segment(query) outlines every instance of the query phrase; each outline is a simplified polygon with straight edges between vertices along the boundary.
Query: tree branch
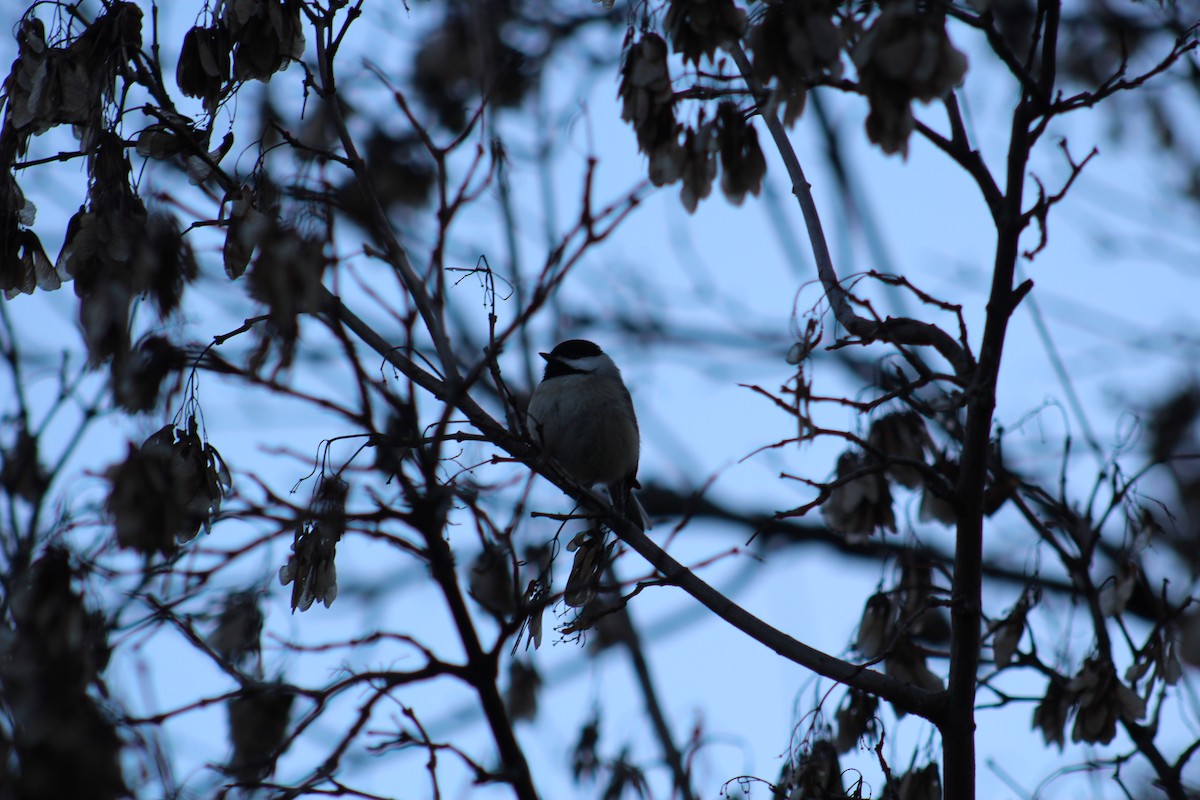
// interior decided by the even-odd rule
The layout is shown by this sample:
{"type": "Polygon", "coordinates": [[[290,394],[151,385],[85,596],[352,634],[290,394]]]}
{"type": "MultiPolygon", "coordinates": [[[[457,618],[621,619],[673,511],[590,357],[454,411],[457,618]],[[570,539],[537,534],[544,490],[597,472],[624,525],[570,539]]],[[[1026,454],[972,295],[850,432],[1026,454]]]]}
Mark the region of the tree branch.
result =
{"type": "Polygon", "coordinates": [[[863,342],[884,341],[913,346],[925,345],[934,347],[951,365],[960,381],[968,382],[974,370],[974,362],[954,339],[935,325],[907,318],[889,318],[881,321],[864,318],[854,312],[848,294],[842,287],[833,265],[816,204],[795,152],[774,109],[766,99],[761,85],[754,76],[750,62],[739,43],[730,43],[727,47],[758,104],[759,111],[785,164],[804,217],[820,281],[837,321],[852,335],[861,338],[863,342]]]}

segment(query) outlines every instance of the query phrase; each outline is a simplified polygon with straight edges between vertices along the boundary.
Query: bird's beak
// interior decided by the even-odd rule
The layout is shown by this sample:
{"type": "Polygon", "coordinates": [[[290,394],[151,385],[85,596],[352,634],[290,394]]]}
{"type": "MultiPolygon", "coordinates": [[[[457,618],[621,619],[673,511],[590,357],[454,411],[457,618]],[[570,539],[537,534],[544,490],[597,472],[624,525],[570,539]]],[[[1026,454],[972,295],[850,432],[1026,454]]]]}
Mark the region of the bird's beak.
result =
{"type": "Polygon", "coordinates": [[[551,356],[549,353],[543,352],[539,352],[539,356],[543,358],[544,360],[549,361],[551,360],[551,356]]]}

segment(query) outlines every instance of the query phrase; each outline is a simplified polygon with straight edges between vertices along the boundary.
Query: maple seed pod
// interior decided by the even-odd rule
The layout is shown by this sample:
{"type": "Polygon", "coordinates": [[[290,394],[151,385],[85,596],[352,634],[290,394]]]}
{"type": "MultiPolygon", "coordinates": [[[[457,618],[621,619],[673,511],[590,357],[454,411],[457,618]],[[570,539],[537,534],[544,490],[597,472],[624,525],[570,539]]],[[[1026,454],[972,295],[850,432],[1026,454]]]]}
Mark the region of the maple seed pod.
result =
{"type": "Polygon", "coordinates": [[[892,602],[887,594],[877,593],[869,598],[865,606],[854,648],[867,659],[874,659],[884,654],[893,632],[894,611],[892,602]]]}
{"type": "Polygon", "coordinates": [[[1101,611],[1105,617],[1111,617],[1123,614],[1136,586],[1140,569],[1136,561],[1125,557],[1119,563],[1117,573],[1104,582],[1100,589],[1099,600],[1101,611]]]}
{"type": "MultiPolygon", "coordinates": [[[[888,413],[872,423],[868,436],[868,444],[884,458],[924,463],[927,452],[933,447],[923,418],[914,411],[888,413]]],[[[920,467],[910,464],[888,462],[886,474],[889,478],[909,489],[914,489],[921,485],[923,477],[920,467]]]]}
{"type": "Polygon", "coordinates": [[[538,693],[542,684],[542,679],[532,662],[514,660],[511,665],[509,687],[505,694],[505,706],[510,718],[515,721],[535,719],[538,707],[538,693]]]}
{"type": "Polygon", "coordinates": [[[733,205],[740,205],[747,193],[757,196],[761,190],[762,181],[766,172],[766,163],[759,144],[756,129],[742,116],[734,103],[726,101],[719,105],[717,119],[717,136],[721,166],[721,190],[733,205]]]}
{"type": "Polygon", "coordinates": [[[1041,730],[1046,745],[1056,744],[1061,751],[1064,744],[1064,729],[1070,706],[1065,687],[1052,680],[1048,685],[1046,694],[1043,699],[1035,709],[1033,716],[1033,726],[1041,730]]]}
{"type": "Polygon", "coordinates": [[[918,8],[915,4],[888,4],[854,46],[851,56],[859,72],[860,84],[869,101],[870,111],[866,121],[866,130],[871,141],[881,146],[885,153],[906,155],[908,139],[915,126],[911,103],[915,99],[926,103],[946,95],[963,80],[967,67],[967,57],[953,46],[945,31],[945,15],[918,8]]]}
{"type": "Polygon", "coordinates": [[[1008,616],[996,626],[993,641],[993,655],[996,666],[1002,668],[1008,666],[1011,662],[1024,631],[1026,618],[1030,605],[1029,595],[1022,596],[1008,616]]]}
{"type": "Polygon", "coordinates": [[[945,688],[942,679],[928,668],[925,657],[910,640],[902,639],[889,651],[884,660],[885,672],[891,676],[932,692],[940,692],[945,688]]]}
{"type": "Polygon", "coordinates": [[[649,178],[656,187],[675,183],[681,177],[684,160],[678,137],[683,127],[676,121],[674,114],[674,99],[667,62],[667,46],[664,40],[651,32],[630,45],[625,54],[618,93],[622,101],[621,119],[632,124],[640,151],[649,157],[649,178]]]}
{"type": "Polygon", "coordinates": [[[675,52],[681,53],[685,62],[690,61],[698,66],[702,56],[712,59],[718,48],[729,42],[737,42],[746,30],[746,14],[730,0],[670,0],[663,22],[663,26],[671,41],[675,52]]]}
{"type": "Polygon", "coordinates": [[[577,534],[567,546],[567,551],[576,553],[564,593],[564,601],[567,605],[581,609],[595,596],[600,578],[607,563],[608,548],[604,546],[603,538],[594,531],[588,530],[577,534]]]}
{"type": "Polygon", "coordinates": [[[879,701],[877,696],[851,689],[846,694],[835,715],[838,733],[835,742],[839,753],[846,753],[853,749],[862,737],[873,730],[879,701]]]}
{"type": "Polygon", "coordinates": [[[210,27],[193,26],[184,36],[176,69],[176,83],[184,95],[203,100],[205,109],[209,114],[213,114],[230,81],[232,57],[232,45],[227,28],[218,22],[210,27]]]}
{"type": "Polygon", "coordinates": [[[229,730],[234,752],[228,768],[229,773],[243,782],[248,782],[265,779],[274,771],[275,761],[283,743],[295,694],[283,683],[269,683],[256,686],[248,686],[228,702],[229,730]]]}
{"type": "Polygon", "coordinates": [[[836,479],[842,482],[830,490],[830,495],[821,507],[822,516],[830,529],[852,536],[864,536],[872,534],[878,529],[895,531],[895,520],[890,490],[882,470],[871,471],[858,474],[873,464],[866,454],[847,450],[838,459],[836,479]]]}
{"type": "Polygon", "coordinates": [[[842,74],[841,52],[845,37],[833,18],[838,3],[823,0],[813,2],[804,3],[784,2],[767,2],[759,22],[750,29],[747,38],[748,48],[752,54],[754,74],[764,86],[774,80],[773,97],[783,109],[783,120],[786,125],[792,125],[804,109],[808,85],[822,79],[839,79],[842,74]]]}
{"type": "Polygon", "coordinates": [[[1146,701],[1118,679],[1112,663],[1098,658],[1089,658],[1080,671],[1066,686],[1068,704],[1078,706],[1071,737],[1073,742],[1085,742],[1091,744],[1107,744],[1112,741],[1116,734],[1118,720],[1136,721],[1144,718],[1146,711],[1146,701]]]}
{"type": "Polygon", "coordinates": [[[293,584],[291,603],[293,612],[297,610],[306,611],[319,599],[328,609],[337,596],[336,545],[346,530],[345,503],[349,487],[344,481],[336,478],[324,479],[318,489],[310,511],[311,517],[297,528],[288,562],[280,568],[279,577],[281,585],[293,584]]]}
{"type": "Polygon", "coordinates": [[[813,742],[811,746],[802,751],[796,759],[785,764],[781,772],[777,789],[787,789],[786,793],[779,792],[779,796],[796,799],[834,797],[843,795],[842,774],[837,749],[831,741],[823,737],[813,742]]]}
{"type": "Polygon", "coordinates": [[[505,549],[489,542],[471,564],[469,578],[469,592],[476,601],[491,613],[507,619],[516,611],[516,596],[509,552],[505,549]]]}
{"type": "Polygon", "coordinates": [[[261,647],[261,634],[264,621],[263,613],[258,606],[258,594],[252,591],[230,593],[226,598],[215,630],[209,639],[210,646],[223,658],[235,665],[240,665],[249,657],[258,655],[261,647]]]}

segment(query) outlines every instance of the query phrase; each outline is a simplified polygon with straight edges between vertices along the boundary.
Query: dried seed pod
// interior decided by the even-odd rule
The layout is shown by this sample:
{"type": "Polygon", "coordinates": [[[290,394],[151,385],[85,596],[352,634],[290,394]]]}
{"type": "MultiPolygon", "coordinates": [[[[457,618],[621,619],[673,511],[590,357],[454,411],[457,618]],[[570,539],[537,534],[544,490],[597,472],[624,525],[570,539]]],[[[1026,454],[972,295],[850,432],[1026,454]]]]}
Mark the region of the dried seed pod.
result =
{"type": "Polygon", "coordinates": [[[514,660],[510,665],[509,685],[505,695],[505,706],[511,720],[535,720],[538,708],[538,693],[542,684],[542,679],[532,662],[514,660]]]}
{"type": "Polygon", "coordinates": [[[895,632],[895,612],[891,597],[882,593],[877,593],[869,598],[864,608],[854,648],[867,659],[875,659],[883,655],[895,632]]]}
{"type": "Polygon", "coordinates": [[[685,62],[690,61],[698,66],[702,56],[712,59],[718,49],[727,43],[739,41],[746,29],[746,16],[744,11],[736,6],[731,0],[670,0],[663,21],[663,26],[671,41],[675,52],[681,53],[685,62]]]}
{"type": "Polygon", "coordinates": [[[784,790],[783,796],[796,799],[824,797],[844,797],[844,787],[842,781],[842,773],[837,749],[829,739],[817,738],[811,746],[783,766],[776,790],[784,790]]]}
{"type": "Polygon", "coordinates": [[[854,451],[846,451],[839,457],[836,477],[841,483],[830,490],[830,496],[821,507],[822,516],[831,529],[845,534],[863,536],[871,534],[880,529],[895,531],[895,519],[890,490],[882,470],[862,472],[875,466],[865,454],[854,451]]]}
{"type": "Polygon", "coordinates": [[[888,413],[872,423],[868,436],[868,444],[877,450],[887,463],[886,475],[910,490],[922,485],[924,475],[921,469],[914,464],[896,463],[893,459],[924,463],[927,452],[933,448],[924,419],[914,411],[888,413]]]}
{"type": "Polygon", "coordinates": [[[685,209],[690,213],[694,212],[700,200],[705,199],[711,192],[712,184],[717,172],[717,141],[713,123],[705,121],[702,115],[695,128],[688,128],[685,133],[682,149],[681,187],[680,198],[685,209]]]}
{"type": "Polygon", "coordinates": [[[310,511],[311,517],[298,527],[287,563],[280,568],[279,577],[281,585],[293,584],[291,600],[292,611],[306,611],[318,600],[328,608],[336,598],[338,592],[336,566],[336,546],[346,529],[345,504],[349,486],[337,477],[321,480],[310,511]]]}
{"type": "Polygon", "coordinates": [[[65,547],[51,546],[26,569],[11,577],[8,609],[10,613],[0,637],[0,684],[4,687],[7,746],[21,753],[20,769],[6,772],[4,795],[16,798],[84,797],[111,800],[130,796],[121,772],[121,745],[111,716],[101,711],[88,689],[95,684],[104,692],[101,674],[109,659],[108,626],[103,614],[87,609],[81,592],[74,586],[79,576],[65,547]]]}
{"type": "Polygon", "coordinates": [[[219,21],[208,27],[193,26],[184,36],[176,71],[176,82],[183,94],[203,100],[205,109],[210,115],[215,112],[230,83],[233,43],[225,25],[219,21]]]}
{"type": "Polygon", "coordinates": [[[1046,745],[1056,744],[1061,751],[1064,744],[1064,729],[1070,710],[1071,704],[1064,686],[1052,680],[1048,685],[1046,694],[1043,699],[1035,709],[1033,716],[1033,726],[1041,730],[1046,745]]]}
{"type": "MultiPolygon", "coordinates": [[[[922,496],[918,516],[921,522],[936,521],[946,525],[953,525],[957,523],[957,513],[951,500],[933,489],[927,481],[922,490],[922,496]]],[[[935,470],[945,478],[946,483],[953,487],[957,481],[959,466],[957,462],[942,453],[935,457],[933,466],[935,470]]]]}
{"type": "Polygon", "coordinates": [[[158,404],[162,385],[167,376],[183,368],[187,362],[187,355],[163,336],[147,336],[126,354],[120,354],[111,361],[111,387],[115,402],[128,411],[135,413],[149,411],[158,404]]]}
{"type": "Polygon", "coordinates": [[[925,657],[909,639],[901,639],[887,654],[884,661],[886,674],[932,692],[939,692],[945,689],[942,679],[928,668],[925,657]]]}
{"type": "Polygon", "coordinates": [[[946,33],[944,13],[908,4],[891,4],[886,6],[856,44],[851,55],[860,75],[860,84],[871,106],[865,127],[869,138],[889,154],[900,153],[906,155],[908,139],[915,125],[910,104],[914,100],[927,102],[944,96],[963,80],[967,66],[966,56],[952,45],[946,33]]]}
{"type": "Polygon", "coordinates": [[[469,577],[469,594],[486,609],[492,613],[504,618],[511,616],[516,610],[516,594],[514,577],[512,573],[512,556],[507,549],[491,543],[487,543],[471,565],[469,577]]]}
{"type": "Polygon", "coordinates": [[[572,774],[576,782],[593,779],[600,770],[602,763],[597,748],[599,741],[599,727],[600,721],[598,716],[594,716],[581,730],[579,738],[572,752],[572,774]]]}
{"type": "Polygon", "coordinates": [[[649,177],[656,186],[666,185],[680,179],[683,157],[679,143],[680,125],[675,121],[671,79],[667,64],[667,46],[664,39],[650,32],[627,48],[621,70],[621,79],[618,94],[622,101],[622,119],[632,124],[636,135],[639,150],[648,156],[650,162],[649,177]]]}
{"type": "Polygon", "coordinates": [[[257,2],[225,2],[221,20],[229,32],[233,48],[233,80],[258,80],[266,82],[292,60],[298,60],[304,55],[305,39],[301,22],[299,0],[257,0],[257,2]]]}
{"type": "Polygon", "coordinates": [[[174,554],[180,544],[192,540],[202,528],[208,529],[231,485],[231,475],[217,450],[200,439],[194,416],[185,431],[168,424],[151,436],[138,448],[130,447],[125,461],[108,469],[111,488],[105,508],[113,518],[118,545],[149,555],[157,552],[166,555],[174,554]]]}
{"type": "Polygon", "coordinates": [[[30,432],[22,423],[9,447],[0,446],[0,484],[11,498],[19,497],[31,503],[37,503],[49,485],[49,477],[39,458],[37,437],[30,432]]]}
{"type": "Polygon", "coordinates": [[[837,736],[835,742],[839,753],[846,753],[853,749],[862,737],[875,731],[877,710],[879,701],[877,696],[851,689],[846,694],[835,715],[837,726],[837,736]]]}
{"type": "Polygon", "coordinates": [[[1099,594],[1099,600],[1101,611],[1105,617],[1111,617],[1123,614],[1126,606],[1134,591],[1141,570],[1136,560],[1126,557],[1119,562],[1116,575],[1111,576],[1102,584],[1099,594]]]}
{"type": "Polygon", "coordinates": [[[722,102],[718,108],[716,135],[721,166],[721,190],[733,205],[740,205],[747,193],[757,196],[761,190],[761,184],[766,172],[766,163],[759,144],[756,130],[742,115],[732,102],[722,102]]]}
{"type": "Polygon", "coordinates": [[[322,276],[329,263],[325,255],[324,244],[272,221],[258,240],[258,252],[247,279],[249,294],[268,307],[268,318],[262,341],[262,348],[272,347],[278,351],[282,366],[289,366],[299,336],[301,315],[319,310],[322,294],[322,276]]]}
{"type": "Polygon", "coordinates": [[[934,763],[930,763],[925,766],[900,775],[893,774],[885,785],[882,797],[887,798],[895,798],[895,800],[942,800],[942,790],[938,765],[934,763]]]}
{"type": "Polygon", "coordinates": [[[1030,599],[1028,594],[1023,594],[1008,616],[995,627],[993,642],[993,655],[996,666],[1003,668],[1010,664],[1024,630],[1027,613],[1030,607],[1030,599]]]}
{"type": "Polygon", "coordinates": [[[567,605],[578,608],[584,607],[596,594],[600,578],[608,562],[608,556],[612,546],[605,547],[603,535],[593,530],[587,530],[576,535],[567,546],[567,551],[575,553],[573,562],[564,593],[564,601],[567,605]]]}
{"type": "Polygon", "coordinates": [[[1118,719],[1123,718],[1130,721],[1136,721],[1144,718],[1146,711],[1146,701],[1118,679],[1112,663],[1096,658],[1087,660],[1079,673],[1068,683],[1066,690],[1069,703],[1078,707],[1071,737],[1073,742],[1081,742],[1107,744],[1115,738],[1118,719]]]}
{"type": "Polygon", "coordinates": [[[275,682],[258,685],[249,685],[228,702],[228,711],[230,739],[233,745],[233,753],[227,771],[240,781],[248,783],[263,780],[272,773],[288,727],[291,707],[296,695],[283,683],[275,682]]]}
{"type": "Polygon", "coordinates": [[[214,651],[233,664],[240,665],[249,658],[260,656],[261,636],[264,620],[263,614],[258,605],[258,593],[253,591],[231,592],[226,596],[217,626],[209,640],[210,644],[214,651]]]}
{"type": "Polygon", "coordinates": [[[243,186],[235,195],[224,198],[229,204],[229,214],[223,251],[224,263],[226,274],[232,279],[237,279],[244,273],[251,257],[271,226],[271,220],[256,207],[256,197],[254,192],[249,186],[243,186]]]}
{"type": "Polygon", "coordinates": [[[838,3],[825,0],[801,3],[777,1],[765,3],[765,10],[759,22],[750,29],[747,39],[748,48],[752,54],[755,75],[764,86],[774,80],[774,96],[782,107],[785,124],[791,125],[803,111],[808,86],[818,80],[840,78],[843,70],[840,55],[845,36],[833,19],[838,3]]]}

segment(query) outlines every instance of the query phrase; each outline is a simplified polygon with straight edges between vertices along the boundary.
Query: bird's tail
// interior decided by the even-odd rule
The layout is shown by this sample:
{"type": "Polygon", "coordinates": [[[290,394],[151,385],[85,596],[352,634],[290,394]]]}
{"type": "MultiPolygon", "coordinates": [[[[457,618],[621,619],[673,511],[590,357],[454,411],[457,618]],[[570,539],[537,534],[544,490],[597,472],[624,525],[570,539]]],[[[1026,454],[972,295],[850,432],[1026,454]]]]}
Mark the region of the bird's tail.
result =
{"type": "Polygon", "coordinates": [[[617,511],[635,524],[640,530],[645,531],[651,527],[649,515],[634,493],[634,488],[640,488],[636,478],[630,477],[608,487],[613,506],[617,511]]]}

